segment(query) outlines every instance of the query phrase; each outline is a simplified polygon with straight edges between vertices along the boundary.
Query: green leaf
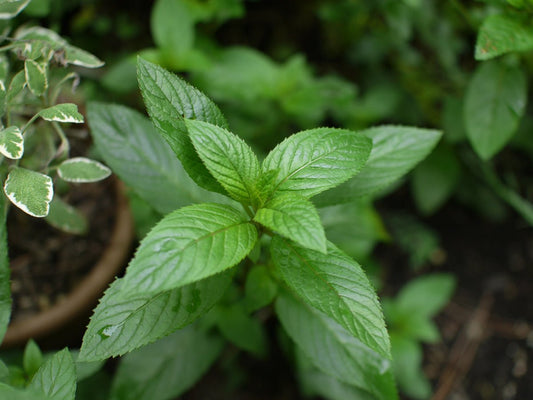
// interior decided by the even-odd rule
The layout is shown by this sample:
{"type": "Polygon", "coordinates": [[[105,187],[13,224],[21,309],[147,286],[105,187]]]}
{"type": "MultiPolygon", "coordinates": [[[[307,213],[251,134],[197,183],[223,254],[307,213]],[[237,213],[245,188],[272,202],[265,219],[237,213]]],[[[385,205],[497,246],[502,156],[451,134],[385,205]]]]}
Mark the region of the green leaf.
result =
{"type": "Polygon", "coordinates": [[[142,59],[138,57],[137,72],[140,89],[149,114],[154,124],[183,164],[185,170],[198,185],[208,190],[224,193],[224,190],[208,171],[196,152],[189,138],[184,122],[184,118],[201,120],[227,129],[227,122],[217,106],[201,92],[173,74],[156,65],[142,59]]]}
{"type": "Polygon", "coordinates": [[[328,253],[324,254],[300,247],[293,243],[276,236],[272,239],[271,246],[272,259],[281,277],[293,291],[308,304],[323,312],[345,328],[351,335],[384,357],[390,358],[390,344],[380,304],[374,289],[361,268],[356,262],[336,248],[333,244],[328,243],[328,253]]]}
{"type": "Polygon", "coordinates": [[[178,0],[158,0],[153,7],[151,17],[150,23],[153,40],[163,53],[168,57],[176,58],[178,60],[185,55],[193,47],[195,34],[194,29],[194,20],[185,2],[178,0]]]}
{"type": "Polygon", "coordinates": [[[511,67],[496,61],[482,63],[478,68],[469,83],[465,96],[464,111],[465,125],[468,138],[477,154],[485,160],[489,159],[503,148],[517,130],[520,120],[524,113],[527,99],[527,87],[526,76],[520,67],[511,67]]]}
{"type": "Polygon", "coordinates": [[[126,272],[124,286],[124,291],[134,293],[155,293],[176,288],[202,279],[236,265],[251,251],[257,240],[257,231],[254,225],[240,212],[230,206],[211,203],[203,203],[182,208],[164,217],[143,240],[126,272]]]}
{"type": "Polygon", "coordinates": [[[82,183],[95,182],[100,181],[108,177],[111,173],[108,167],[96,161],[83,157],[76,157],[65,160],[58,166],[58,173],[59,177],[68,182],[82,183]]]}
{"type": "Polygon", "coordinates": [[[6,99],[8,103],[12,101],[27,85],[24,71],[20,71],[16,74],[15,74],[11,80],[9,87],[7,91],[6,99]]]}
{"type": "Polygon", "coordinates": [[[240,202],[247,204],[255,204],[257,195],[255,187],[259,179],[260,171],[259,161],[250,147],[241,139],[227,130],[206,122],[195,120],[185,120],[185,124],[189,133],[190,138],[198,154],[209,171],[226,190],[231,197],[240,202]]]}
{"type": "Polygon", "coordinates": [[[42,110],[37,114],[45,120],[50,121],[62,122],[73,123],[83,123],[84,121],[83,115],[80,114],[76,105],[69,103],[63,103],[42,110]]]}
{"type": "Polygon", "coordinates": [[[11,126],[0,131],[0,153],[6,157],[12,159],[20,159],[24,152],[24,139],[20,130],[17,126],[11,126]]]}
{"type": "Polygon", "coordinates": [[[499,14],[493,14],[485,19],[479,30],[475,50],[475,60],[487,60],[509,52],[522,51],[527,51],[533,49],[533,29],[529,26],[523,24],[517,19],[507,15],[499,14]]]}
{"type": "Polygon", "coordinates": [[[88,120],[98,153],[118,176],[142,198],[161,214],[166,214],[180,207],[204,201],[215,201],[219,196],[206,191],[195,184],[187,174],[166,141],[160,136],[149,119],[134,110],[118,105],[91,102],[88,106],[88,120]]]}
{"type": "Polygon", "coordinates": [[[262,358],[266,356],[267,352],[267,338],[262,325],[257,319],[247,314],[244,308],[241,304],[236,304],[228,307],[224,306],[220,306],[216,308],[217,324],[222,335],[229,341],[239,348],[249,352],[257,357],[262,358]]]}
{"type": "Polygon", "coordinates": [[[28,86],[30,90],[34,95],[38,97],[42,95],[48,87],[48,81],[46,68],[46,64],[40,64],[32,60],[26,60],[24,63],[24,69],[26,81],[28,86]]]}
{"type": "Polygon", "coordinates": [[[14,17],[17,15],[29,4],[30,0],[0,0],[0,19],[9,19],[14,17]]]}
{"type": "Polygon", "coordinates": [[[77,381],[78,382],[82,381],[91,377],[101,370],[105,363],[104,359],[100,361],[87,362],[79,361],[78,359],[80,354],[79,350],[72,350],[71,348],[70,352],[75,364],[76,373],[77,381]]]}
{"type": "Polygon", "coordinates": [[[3,72],[2,69],[2,57],[0,54],[0,117],[3,117],[5,114],[6,108],[7,90],[4,83],[7,77],[2,77],[3,72]]]}
{"type": "Polygon", "coordinates": [[[74,400],[76,388],[76,373],[75,366],[69,351],[65,348],[55,354],[43,364],[35,374],[28,387],[35,390],[40,390],[46,395],[56,400],[74,400]]]}
{"type": "Polygon", "coordinates": [[[338,324],[320,312],[298,301],[288,293],[282,293],[278,298],[275,305],[276,312],[284,329],[295,343],[318,369],[342,382],[370,392],[379,400],[391,400],[398,399],[394,384],[389,361],[383,358],[356,339],[338,324]]]}
{"type": "Polygon", "coordinates": [[[247,275],[245,283],[245,295],[244,302],[248,311],[251,312],[255,311],[271,303],[274,299],[277,293],[278,287],[276,283],[271,276],[267,268],[261,265],[256,265],[250,269],[247,275]]]}
{"type": "Polygon", "coordinates": [[[425,215],[430,215],[439,209],[451,196],[459,180],[461,171],[459,162],[451,148],[438,146],[436,150],[423,161],[418,166],[413,172],[412,179],[412,195],[419,210],[425,215]]]}
{"type": "Polygon", "coordinates": [[[25,372],[27,376],[32,377],[37,371],[43,363],[43,357],[42,353],[40,349],[33,339],[30,339],[27,343],[24,350],[23,357],[23,367],[25,372]]]}
{"type": "Polygon", "coordinates": [[[348,202],[358,197],[370,195],[392,183],[404,175],[429,154],[438,142],[442,134],[440,131],[400,126],[381,126],[368,129],[360,133],[372,140],[372,151],[366,164],[360,174],[342,185],[315,199],[320,206],[332,205],[340,203],[348,202]]]}
{"type": "Polygon", "coordinates": [[[44,219],[51,225],[65,232],[73,234],[83,234],[87,232],[88,228],[88,222],[85,216],[79,211],[65,202],[57,196],[54,196],[50,204],[49,214],[44,219]]]}
{"type": "Polygon", "coordinates": [[[222,296],[231,282],[232,273],[226,272],[205,279],[176,289],[159,293],[155,295],[145,294],[138,290],[124,295],[124,280],[120,279],[115,281],[102,297],[98,306],[95,310],[84,336],[79,359],[83,361],[99,360],[124,354],[163,337],[189,324],[209,310],[222,296]]]}
{"type": "MultiPolygon", "coordinates": [[[[9,323],[11,311],[11,305],[10,270],[8,255],[7,237],[6,218],[7,198],[2,194],[0,194],[0,343],[2,342],[9,323]]],[[[0,171],[0,176],[2,180],[6,177],[2,168],[0,171]]]]}
{"type": "Polygon", "coordinates": [[[430,383],[422,371],[422,361],[423,355],[421,346],[416,341],[393,334],[391,337],[394,373],[401,391],[413,398],[418,399],[427,399],[431,397],[431,387],[430,383]]]}
{"type": "Polygon", "coordinates": [[[397,307],[407,313],[415,313],[419,315],[429,317],[433,316],[441,310],[449,301],[453,293],[455,286],[455,280],[452,275],[442,273],[440,274],[433,274],[421,277],[414,280],[405,285],[397,296],[395,302],[397,307]]]}
{"type": "Polygon", "coordinates": [[[64,61],[68,64],[76,65],[87,68],[98,68],[106,64],[101,60],[92,54],[84,50],[74,46],[68,44],[64,46],[65,55],[64,56],[64,61]]]}
{"type": "Polygon", "coordinates": [[[193,325],[180,330],[165,338],[125,356],[121,361],[114,379],[110,399],[115,400],[165,400],[175,398],[186,391],[200,379],[219,355],[223,347],[223,343],[219,338],[210,336],[193,325]]]}
{"type": "Polygon", "coordinates": [[[319,215],[314,206],[309,200],[295,193],[293,194],[289,193],[276,196],[265,205],[259,209],[254,217],[255,221],[283,236],[294,241],[303,247],[318,251],[322,253],[327,253],[326,244],[326,238],[319,215]]]}
{"type": "Polygon", "coordinates": [[[336,186],[357,174],[366,163],[371,149],[371,142],[363,135],[352,131],[329,128],[317,128],[295,134],[286,139],[272,150],[263,162],[262,168],[265,173],[274,170],[279,170],[274,190],[281,193],[296,192],[305,197],[310,197],[336,186]]]}
{"type": "Polygon", "coordinates": [[[35,217],[45,217],[49,211],[49,204],[53,196],[53,188],[52,179],[48,176],[37,172],[22,168],[15,168],[10,172],[4,185],[4,191],[6,195],[12,203],[26,213],[35,217]]]}
{"type": "Polygon", "coordinates": [[[52,400],[43,394],[39,391],[37,391],[30,389],[18,389],[11,387],[4,383],[0,382],[0,398],[4,399],[15,400],[52,400]]]}

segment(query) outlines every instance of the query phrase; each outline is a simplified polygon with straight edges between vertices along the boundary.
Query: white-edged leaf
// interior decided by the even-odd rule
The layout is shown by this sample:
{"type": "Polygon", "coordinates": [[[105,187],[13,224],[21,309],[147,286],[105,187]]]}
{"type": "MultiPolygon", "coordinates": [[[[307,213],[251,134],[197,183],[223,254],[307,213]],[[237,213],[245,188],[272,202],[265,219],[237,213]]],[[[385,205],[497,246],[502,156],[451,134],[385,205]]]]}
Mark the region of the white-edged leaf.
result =
{"type": "Polygon", "coordinates": [[[479,29],[475,50],[475,60],[487,60],[509,52],[520,51],[527,51],[533,49],[533,30],[530,25],[523,24],[517,19],[507,15],[501,14],[493,14],[486,18],[479,29]]]}
{"type": "Polygon", "coordinates": [[[64,48],[65,53],[64,57],[65,61],[69,64],[75,65],[87,68],[98,68],[104,65],[105,63],[97,57],[90,53],[84,50],[74,46],[70,45],[65,45],[64,48]]]}
{"type": "Polygon", "coordinates": [[[35,217],[45,217],[49,211],[49,204],[53,196],[53,186],[52,179],[48,176],[37,172],[22,168],[15,168],[9,174],[4,184],[4,191],[6,195],[12,203],[26,213],[35,217]]]}
{"type": "Polygon", "coordinates": [[[87,113],[92,136],[99,154],[116,174],[143,199],[147,202],[161,214],[166,214],[181,207],[200,202],[220,202],[221,195],[206,191],[195,184],[185,171],[174,153],[168,144],[158,132],[148,118],[136,111],[119,105],[91,102],[88,106],[87,113]]]}
{"type": "Polygon", "coordinates": [[[49,212],[45,219],[51,225],[65,232],[73,234],[83,234],[87,232],[88,228],[88,222],[86,217],[74,207],[65,202],[58,196],[54,196],[50,204],[49,212]]]}
{"type": "Polygon", "coordinates": [[[372,150],[367,162],[359,174],[345,183],[323,194],[314,200],[320,206],[325,206],[348,202],[358,197],[371,195],[396,181],[408,172],[431,152],[436,145],[442,135],[441,131],[401,126],[379,126],[359,132],[372,140],[372,150]]]}
{"type": "Polygon", "coordinates": [[[265,174],[271,171],[278,171],[272,192],[286,193],[295,192],[305,197],[310,197],[336,186],[357,174],[365,164],[371,151],[371,141],[362,134],[348,130],[329,128],[317,128],[297,133],[287,138],[273,149],[263,162],[262,169],[265,174]]]}
{"type": "Polygon", "coordinates": [[[254,217],[255,221],[283,236],[294,241],[303,247],[319,251],[323,253],[327,253],[326,242],[326,238],[318,212],[311,201],[295,193],[287,193],[275,197],[257,211],[254,217]]]}
{"type": "Polygon", "coordinates": [[[29,4],[30,0],[0,0],[0,19],[9,19],[14,17],[17,15],[29,4]]]}
{"type": "Polygon", "coordinates": [[[260,171],[260,163],[252,150],[242,139],[223,128],[203,121],[186,119],[185,123],[191,140],[202,161],[213,176],[226,190],[231,197],[240,202],[247,204],[253,204],[256,197],[256,185],[259,179],[260,171]]]}
{"type": "Polygon", "coordinates": [[[24,65],[25,78],[28,86],[30,90],[34,95],[39,97],[45,92],[48,87],[48,81],[46,68],[46,64],[40,64],[32,60],[27,59],[29,60],[25,60],[24,65]]]}
{"type": "Polygon", "coordinates": [[[33,377],[28,387],[35,390],[40,390],[46,395],[56,400],[74,400],[76,388],[76,371],[72,357],[69,351],[66,348],[54,354],[50,359],[46,360],[33,377]]]}
{"type": "Polygon", "coordinates": [[[197,154],[192,143],[189,138],[183,119],[195,119],[211,123],[227,129],[227,122],[218,107],[204,94],[178,77],[159,66],[138,57],[137,68],[137,74],[140,88],[147,109],[153,123],[178,157],[190,177],[200,186],[207,190],[224,193],[224,189],[209,172],[197,154]]]}
{"type": "Polygon", "coordinates": [[[465,96],[464,109],[464,119],[467,136],[474,149],[479,156],[486,160],[490,158],[503,148],[517,130],[521,118],[524,114],[527,100],[527,81],[526,76],[520,67],[509,66],[495,60],[485,62],[480,65],[469,82],[465,96]]]}
{"type": "Polygon", "coordinates": [[[0,153],[6,157],[12,159],[20,159],[24,152],[24,139],[20,130],[17,126],[10,126],[1,131],[0,132],[0,153]]]}
{"type": "Polygon", "coordinates": [[[123,279],[116,280],[106,292],[95,310],[83,339],[80,355],[80,360],[87,361],[100,360],[124,354],[163,337],[189,324],[206,312],[221,298],[231,281],[232,273],[228,271],[176,289],[159,293],[155,295],[148,295],[138,291],[124,296],[123,289],[123,279]]]}
{"type": "Polygon", "coordinates": [[[174,289],[210,276],[236,265],[251,251],[257,240],[257,230],[244,214],[230,206],[211,203],[196,204],[174,211],[163,218],[142,241],[133,259],[127,268],[123,289],[125,293],[156,293],[174,289]]]}
{"type": "Polygon", "coordinates": [[[77,105],[70,103],[63,103],[42,110],[37,114],[45,120],[50,121],[62,122],[71,123],[83,123],[84,121],[83,115],[81,115],[78,111],[77,105]]]}
{"type": "Polygon", "coordinates": [[[332,376],[340,381],[368,391],[380,400],[393,400],[398,399],[391,370],[391,363],[374,352],[351,335],[340,325],[317,310],[299,301],[288,293],[281,293],[275,304],[276,313],[284,329],[295,343],[316,367],[325,373],[332,376]]]}
{"type": "Polygon", "coordinates": [[[390,343],[381,307],[374,289],[360,266],[352,259],[343,253],[332,244],[328,243],[328,253],[324,254],[300,247],[294,243],[277,236],[272,239],[271,246],[272,259],[281,277],[294,292],[310,305],[323,312],[345,328],[351,335],[384,357],[390,358],[390,343]]]}
{"type": "Polygon", "coordinates": [[[111,170],[107,167],[99,162],[83,157],[75,157],[66,160],[61,163],[58,168],[58,175],[64,180],[70,182],[83,183],[100,181],[110,176],[111,170]]]}
{"type": "Polygon", "coordinates": [[[196,383],[218,357],[223,347],[223,342],[219,337],[208,334],[196,326],[188,326],[157,342],[142,348],[123,357],[116,372],[113,382],[110,398],[114,400],[166,400],[176,398],[196,383]]]}

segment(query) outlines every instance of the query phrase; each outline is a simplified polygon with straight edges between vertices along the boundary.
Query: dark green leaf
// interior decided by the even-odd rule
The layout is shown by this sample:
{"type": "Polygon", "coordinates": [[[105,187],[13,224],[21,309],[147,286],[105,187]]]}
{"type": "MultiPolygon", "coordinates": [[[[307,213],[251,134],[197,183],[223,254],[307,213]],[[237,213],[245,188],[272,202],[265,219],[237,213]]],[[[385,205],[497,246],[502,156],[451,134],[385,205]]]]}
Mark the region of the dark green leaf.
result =
{"type": "MultiPolygon", "coordinates": [[[[0,343],[2,342],[9,323],[11,310],[10,272],[8,255],[7,240],[6,215],[6,206],[7,198],[0,192],[0,343]]],[[[4,179],[5,175],[0,168],[0,178],[4,179]]]]}
{"type": "Polygon", "coordinates": [[[246,278],[245,287],[245,297],[244,302],[248,311],[252,312],[271,303],[276,296],[278,288],[276,283],[271,276],[268,270],[265,266],[259,265],[251,268],[246,278]]]}

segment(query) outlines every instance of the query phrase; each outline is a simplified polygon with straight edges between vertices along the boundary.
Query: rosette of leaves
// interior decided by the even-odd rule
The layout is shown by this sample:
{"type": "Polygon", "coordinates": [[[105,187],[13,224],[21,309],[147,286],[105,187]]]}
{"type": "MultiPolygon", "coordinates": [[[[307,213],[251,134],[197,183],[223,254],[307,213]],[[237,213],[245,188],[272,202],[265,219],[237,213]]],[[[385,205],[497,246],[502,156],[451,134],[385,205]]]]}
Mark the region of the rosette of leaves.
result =
{"type": "MultiPolygon", "coordinates": [[[[40,27],[23,27],[11,33],[9,29],[5,31],[0,49],[0,177],[4,195],[0,197],[0,340],[4,335],[10,313],[9,271],[8,264],[6,234],[6,215],[10,205],[14,205],[31,216],[46,219],[50,224],[68,232],[81,233],[85,231],[87,224],[81,213],[54,194],[54,181],[75,182],[93,182],[106,178],[111,171],[99,162],[83,157],[70,158],[70,147],[68,138],[62,127],[66,124],[80,124],[85,120],[74,103],[58,103],[59,94],[64,84],[70,81],[78,82],[78,76],[66,67],[73,65],[94,68],[101,66],[102,62],[92,55],[71,45],[53,31],[40,27]]],[[[0,18],[9,19],[17,15],[30,2],[2,0],[0,4],[0,18]]]]}
{"type": "MultiPolygon", "coordinates": [[[[327,397],[397,399],[390,361],[390,342],[378,298],[360,265],[327,239],[316,206],[336,204],[375,192],[403,175],[430,152],[440,137],[440,131],[390,126],[358,132],[334,128],[316,128],[296,133],[277,145],[261,162],[247,143],[231,132],[223,115],[212,101],[195,88],[160,66],[138,59],[138,81],[153,125],[140,113],[118,105],[91,103],[87,114],[97,148],[111,168],[143,199],[164,215],[142,241],[123,278],[117,279],[108,289],[95,310],[83,341],[79,360],[94,361],[127,354],[121,361],[112,389],[112,398],[171,399],[189,388],[219,356],[224,338],[240,349],[262,358],[268,350],[262,319],[276,316],[295,350],[306,360],[306,368],[296,366],[302,374],[312,371],[314,378],[307,382],[327,381],[332,388],[327,397]]],[[[319,393],[320,387],[307,384],[307,390],[319,393]]]]}

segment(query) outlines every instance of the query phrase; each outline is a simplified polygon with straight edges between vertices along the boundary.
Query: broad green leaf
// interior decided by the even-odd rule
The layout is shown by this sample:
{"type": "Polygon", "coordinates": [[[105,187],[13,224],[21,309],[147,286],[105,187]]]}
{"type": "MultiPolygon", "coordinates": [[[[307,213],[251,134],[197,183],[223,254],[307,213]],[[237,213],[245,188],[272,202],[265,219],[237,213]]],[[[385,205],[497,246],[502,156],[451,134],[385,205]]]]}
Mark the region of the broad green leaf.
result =
{"type": "Polygon", "coordinates": [[[394,374],[401,391],[415,399],[427,399],[431,397],[431,384],[425,376],[422,367],[422,363],[423,355],[421,346],[413,340],[397,335],[392,334],[391,338],[393,357],[393,362],[394,374]]]}
{"type": "Polygon", "coordinates": [[[165,56],[174,59],[180,60],[193,46],[195,33],[194,30],[194,20],[185,2],[180,0],[158,0],[153,7],[150,22],[151,30],[154,41],[165,56]]]}
{"type": "Polygon", "coordinates": [[[39,97],[45,92],[48,87],[48,81],[46,68],[46,64],[40,64],[32,60],[26,60],[24,63],[24,69],[26,81],[28,86],[30,90],[35,96],[39,97]]]}
{"type": "Polygon", "coordinates": [[[254,220],[262,225],[283,236],[294,241],[303,247],[318,251],[322,253],[327,253],[326,244],[326,238],[319,215],[311,201],[297,194],[287,193],[275,197],[256,212],[254,220]]]}
{"type": "Polygon", "coordinates": [[[418,278],[410,282],[404,286],[396,298],[396,306],[407,313],[416,313],[423,316],[430,317],[439,312],[449,301],[453,293],[455,286],[455,280],[450,274],[432,274],[418,278]]]}
{"type": "Polygon", "coordinates": [[[227,122],[217,106],[201,92],[173,74],[156,65],[142,59],[138,57],[137,70],[139,85],[147,110],[154,124],[183,164],[184,169],[199,186],[209,190],[224,193],[224,189],[220,185],[211,175],[198,156],[189,138],[184,122],[184,118],[201,120],[227,129],[227,122]]]}
{"type": "Polygon", "coordinates": [[[39,347],[32,338],[27,343],[24,350],[23,357],[23,365],[24,371],[30,378],[34,375],[43,363],[43,355],[39,347]]]}
{"type": "Polygon", "coordinates": [[[28,387],[35,390],[40,390],[46,395],[56,400],[74,400],[76,388],[76,372],[73,360],[68,349],[65,348],[55,354],[42,364],[42,365],[33,377],[28,387]]]}
{"type": "Polygon", "coordinates": [[[194,120],[185,120],[185,124],[192,142],[198,154],[209,171],[226,190],[231,197],[240,202],[247,204],[255,204],[257,195],[256,187],[260,174],[260,167],[258,159],[250,147],[240,138],[225,129],[204,121],[194,120]]]}
{"type": "MultiPolygon", "coordinates": [[[[9,323],[11,312],[11,306],[10,273],[7,242],[6,213],[7,198],[2,194],[0,192],[0,343],[2,342],[9,323]]],[[[0,178],[4,179],[5,175],[0,168],[0,178]]]]}
{"type": "Polygon", "coordinates": [[[109,168],[99,162],[83,157],[76,157],[65,160],[58,166],[58,173],[59,177],[68,182],[82,183],[95,182],[102,180],[108,177],[111,173],[109,168]]]}
{"type": "Polygon", "coordinates": [[[45,395],[39,391],[28,388],[26,389],[18,389],[7,385],[7,384],[0,382],[0,398],[4,399],[15,400],[55,400],[45,395]]]}
{"type": "Polygon", "coordinates": [[[271,248],[272,259],[281,277],[294,292],[308,304],[323,312],[341,325],[353,336],[383,357],[390,358],[390,344],[380,304],[374,289],[361,268],[356,262],[328,242],[327,254],[303,248],[291,242],[277,236],[272,239],[271,248]]]}
{"type": "Polygon", "coordinates": [[[11,126],[0,131],[0,153],[6,157],[12,159],[20,159],[24,152],[24,139],[20,130],[17,126],[11,126]]]}
{"type": "Polygon", "coordinates": [[[266,267],[261,265],[256,265],[251,268],[247,275],[245,283],[245,295],[244,302],[246,307],[249,312],[255,311],[271,303],[274,299],[277,293],[278,287],[266,267]]]}
{"type": "Polygon", "coordinates": [[[436,150],[417,166],[413,172],[411,184],[412,194],[419,211],[426,215],[430,215],[439,209],[451,196],[460,178],[460,164],[451,148],[438,146],[436,150]]]}
{"type": "Polygon", "coordinates": [[[45,120],[50,121],[62,122],[73,123],[83,123],[84,119],[82,115],[78,112],[78,108],[75,104],[67,103],[63,103],[42,110],[37,114],[45,120]]]}
{"type": "Polygon", "coordinates": [[[168,144],[158,133],[148,118],[134,110],[118,105],[91,102],[88,106],[88,120],[98,153],[118,176],[142,198],[161,214],[166,214],[180,207],[205,201],[215,201],[219,196],[197,186],[186,173],[168,144]]]}
{"type": "Polygon", "coordinates": [[[0,0],[0,19],[11,19],[17,15],[29,4],[30,0],[0,0]]]}
{"type": "Polygon", "coordinates": [[[263,326],[260,321],[247,314],[242,304],[235,304],[231,306],[220,306],[216,308],[217,324],[222,335],[229,341],[239,348],[249,352],[257,357],[265,357],[267,353],[267,338],[263,326]]]}
{"type": "Polygon", "coordinates": [[[469,83],[465,96],[464,111],[465,125],[468,138],[477,154],[485,160],[489,159],[503,148],[517,130],[520,120],[524,113],[527,99],[527,87],[526,76],[520,67],[511,67],[497,61],[483,62],[475,72],[469,83]]]}
{"type": "Polygon", "coordinates": [[[356,339],[342,327],[319,311],[302,303],[287,293],[282,293],[278,298],[275,305],[276,312],[284,329],[295,343],[317,368],[340,381],[369,392],[380,400],[393,400],[398,399],[391,371],[390,361],[383,358],[356,339]]]}
{"type": "Polygon", "coordinates": [[[76,371],[77,383],[91,377],[101,370],[105,363],[105,360],[88,362],[80,361],[78,360],[79,358],[80,351],[76,349],[72,350],[71,348],[70,352],[72,357],[74,361],[76,371]]]}
{"type": "Polygon", "coordinates": [[[508,15],[498,14],[493,14],[486,18],[479,30],[475,50],[475,60],[487,60],[509,52],[533,50],[533,29],[529,26],[521,23],[521,21],[508,15]]]}
{"type": "Polygon", "coordinates": [[[4,185],[4,192],[11,202],[26,213],[35,217],[45,217],[49,211],[49,204],[53,196],[53,188],[52,179],[48,176],[37,172],[22,168],[15,168],[9,174],[4,185]]]}
{"type": "Polygon", "coordinates": [[[65,232],[73,234],[82,234],[87,232],[88,228],[88,221],[84,215],[74,207],[65,202],[58,196],[54,196],[50,204],[49,212],[45,219],[51,225],[65,232]]]}
{"type": "Polygon", "coordinates": [[[143,240],[126,272],[123,290],[127,293],[156,293],[180,287],[218,273],[239,263],[253,248],[257,240],[257,231],[254,225],[240,212],[230,206],[211,203],[204,203],[181,208],[164,217],[143,240]]]}
{"type": "Polygon", "coordinates": [[[320,196],[316,200],[320,206],[332,205],[340,203],[348,202],[358,197],[371,195],[397,180],[408,172],[431,152],[439,140],[442,134],[440,131],[400,126],[382,126],[365,130],[360,133],[372,140],[372,151],[365,166],[357,176],[340,186],[320,196]]]}
{"type": "Polygon", "coordinates": [[[137,290],[124,296],[124,283],[123,279],[116,280],[106,292],[94,312],[84,337],[79,359],[83,361],[99,360],[124,354],[163,337],[191,323],[197,318],[208,311],[222,296],[231,282],[231,273],[225,272],[179,288],[154,295],[145,294],[137,290]]]}
{"type": "Polygon", "coordinates": [[[114,378],[110,400],[166,400],[175,398],[195,384],[209,368],[219,355],[223,347],[223,342],[217,337],[210,336],[193,325],[184,328],[167,337],[123,357],[120,363],[114,378]]]}
{"type": "Polygon", "coordinates": [[[274,170],[279,170],[274,190],[280,193],[295,192],[306,197],[311,197],[323,191],[336,186],[357,174],[365,164],[370,153],[371,147],[370,141],[362,134],[347,130],[328,128],[316,128],[295,134],[286,139],[272,150],[263,162],[262,168],[264,173],[274,170]]]}

